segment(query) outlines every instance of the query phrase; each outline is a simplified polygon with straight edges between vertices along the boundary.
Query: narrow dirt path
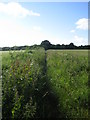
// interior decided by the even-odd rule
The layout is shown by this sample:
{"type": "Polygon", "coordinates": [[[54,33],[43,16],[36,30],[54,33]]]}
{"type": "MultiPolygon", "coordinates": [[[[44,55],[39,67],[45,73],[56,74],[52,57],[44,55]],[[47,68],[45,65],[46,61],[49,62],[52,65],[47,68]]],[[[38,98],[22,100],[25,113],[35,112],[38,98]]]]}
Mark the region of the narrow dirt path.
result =
{"type": "Polygon", "coordinates": [[[44,111],[43,118],[45,117],[49,117],[52,118],[50,117],[55,118],[59,118],[60,114],[59,110],[58,109],[58,99],[55,95],[50,88],[48,76],[47,78],[47,68],[48,70],[47,65],[47,51],[45,51],[45,67],[44,65],[45,72],[44,70],[45,74],[46,84],[44,87],[45,91],[44,97],[43,95],[43,100],[44,104],[43,109],[44,110],[43,113],[44,111]]]}
{"type": "Polygon", "coordinates": [[[43,68],[43,78],[40,78],[39,80],[40,86],[40,90],[37,92],[35,94],[37,102],[37,106],[36,119],[37,117],[40,118],[62,118],[62,113],[60,111],[60,107],[58,110],[58,105],[59,105],[58,101],[59,101],[57,96],[55,94],[50,87],[50,81],[47,74],[47,68],[48,70],[47,65],[47,51],[45,51],[45,56],[43,68]]]}

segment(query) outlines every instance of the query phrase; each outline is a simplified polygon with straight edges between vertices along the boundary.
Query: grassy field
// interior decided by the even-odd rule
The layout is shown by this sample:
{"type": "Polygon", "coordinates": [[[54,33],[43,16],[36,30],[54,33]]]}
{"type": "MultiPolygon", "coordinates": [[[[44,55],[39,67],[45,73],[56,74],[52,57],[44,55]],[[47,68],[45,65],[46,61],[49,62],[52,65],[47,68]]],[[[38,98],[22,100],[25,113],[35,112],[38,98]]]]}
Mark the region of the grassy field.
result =
{"type": "Polygon", "coordinates": [[[21,119],[25,118],[27,119],[31,117],[31,118],[36,116],[41,116],[41,114],[43,113],[39,111],[42,110],[39,108],[40,100],[42,105],[42,100],[41,102],[43,92],[42,87],[44,80],[43,66],[45,61],[44,60],[45,56],[44,51],[44,49],[39,49],[35,51],[16,52],[3,52],[2,55],[2,71],[3,81],[2,83],[3,87],[3,91],[2,108],[2,115],[4,118],[8,118],[8,117],[13,119],[17,118],[21,118],[21,119]],[[40,115],[39,114],[37,115],[37,112],[41,113],[40,115]],[[42,93],[40,96],[40,93],[42,89],[42,93]]]}
{"type": "Polygon", "coordinates": [[[2,73],[3,79],[2,84],[3,88],[2,92],[3,96],[2,101],[2,115],[4,118],[8,118],[8,117],[13,119],[17,118],[21,119],[26,118],[26,119],[33,118],[37,118],[54,117],[61,118],[59,117],[68,118],[87,118],[88,116],[88,74],[89,70],[88,65],[88,51],[86,50],[50,50],[46,51],[42,48],[39,48],[35,50],[18,51],[2,52],[2,73]]]}
{"type": "Polygon", "coordinates": [[[80,51],[76,50],[68,51],[70,50],[58,51],[51,50],[47,51],[47,74],[49,79],[50,85],[53,91],[57,95],[59,103],[58,105],[59,109],[65,113],[66,117],[77,118],[87,118],[88,116],[88,70],[88,51],[80,51]]]}

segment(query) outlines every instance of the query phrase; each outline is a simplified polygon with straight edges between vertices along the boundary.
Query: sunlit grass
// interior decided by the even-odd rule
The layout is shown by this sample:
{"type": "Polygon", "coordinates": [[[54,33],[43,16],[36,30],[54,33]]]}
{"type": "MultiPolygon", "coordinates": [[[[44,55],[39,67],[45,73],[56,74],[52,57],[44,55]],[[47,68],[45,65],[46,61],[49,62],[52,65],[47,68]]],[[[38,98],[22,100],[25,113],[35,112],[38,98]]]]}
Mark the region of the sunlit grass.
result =
{"type": "Polygon", "coordinates": [[[56,51],[48,50],[47,53],[47,73],[50,80],[51,87],[54,92],[56,92],[57,95],[59,99],[59,103],[60,111],[62,107],[62,111],[66,113],[66,116],[64,117],[74,117],[78,118],[79,117],[84,118],[82,117],[87,118],[88,116],[88,52],[86,49],[85,51],[79,50],[61,50],[56,51]]]}
{"type": "Polygon", "coordinates": [[[46,67],[45,64],[45,53],[44,49],[39,49],[37,50],[13,51],[6,51],[0,52],[0,56],[2,57],[2,65],[3,87],[3,114],[7,119],[7,115],[8,116],[14,119],[14,118],[23,117],[31,118],[39,116],[43,116],[46,114],[49,116],[53,114],[53,110],[54,108],[49,105],[51,101],[47,102],[47,99],[44,99],[44,95],[46,97],[50,92],[57,96],[58,100],[58,104],[57,109],[59,109],[60,113],[63,113],[65,118],[87,118],[88,116],[88,75],[89,71],[88,66],[88,51],[86,50],[50,50],[46,51],[46,67]],[[46,89],[46,86],[44,89],[44,85],[50,87],[50,91],[46,89]],[[47,113],[44,109],[44,105],[46,107],[47,113]]]}

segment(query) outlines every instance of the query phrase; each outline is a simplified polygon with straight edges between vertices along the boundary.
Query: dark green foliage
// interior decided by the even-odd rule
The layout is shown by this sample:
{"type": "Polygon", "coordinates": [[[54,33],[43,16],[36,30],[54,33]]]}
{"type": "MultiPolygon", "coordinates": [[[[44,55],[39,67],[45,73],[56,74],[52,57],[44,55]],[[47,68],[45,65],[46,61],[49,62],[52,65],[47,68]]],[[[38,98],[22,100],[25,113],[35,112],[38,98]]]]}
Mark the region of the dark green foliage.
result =
{"type": "MultiPolygon", "coordinates": [[[[42,48],[36,47],[35,45],[35,48],[29,49],[29,47],[24,51],[17,51],[3,52],[2,55],[2,73],[3,79],[2,83],[3,87],[2,94],[3,95],[2,100],[2,113],[3,119],[21,119],[40,118],[68,118],[72,117],[76,118],[81,117],[87,118],[88,114],[88,82],[87,84],[89,68],[88,67],[88,52],[84,51],[57,51],[46,51],[42,48]]],[[[73,46],[73,44],[70,45],[73,46]]]]}
{"type": "MultiPolygon", "coordinates": [[[[38,54],[37,55],[37,51],[31,51],[27,50],[24,52],[18,52],[2,53],[7,55],[6,60],[9,57],[10,62],[5,60],[3,57],[4,62],[2,74],[3,76],[3,80],[2,85],[3,83],[3,89],[2,108],[3,108],[2,115],[4,119],[8,119],[6,118],[13,119],[19,118],[21,119],[25,118],[26,119],[35,117],[36,113],[36,112],[38,108],[37,96],[35,96],[35,92],[37,88],[41,93],[41,88],[40,88],[42,84],[40,83],[40,86],[36,85],[40,82],[39,79],[41,79],[42,76],[43,78],[43,67],[42,67],[44,59],[44,51],[44,50],[42,49],[38,50],[38,54]],[[7,65],[8,63],[8,67],[6,67],[4,66],[7,65]],[[6,62],[6,64],[5,63],[6,62]]],[[[41,98],[39,97],[39,102],[41,98]]],[[[4,56],[6,55],[2,55],[4,56]]],[[[41,82],[43,83],[43,81],[41,82]]]]}
{"type": "Polygon", "coordinates": [[[40,45],[35,45],[37,44],[30,46],[18,46],[10,47],[6,47],[0,48],[0,51],[4,51],[15,50],[25,50],[26,48],[33,49],[37,49],[41,47],[42,47],[46,50],[51,49],[90,49],[90,45],[86,45],[82,46],[83,45],[79,46],[76,46],[72,43],[71,43],[68,45],[63,45],[65,44],[60,45],[60,44],[55,45],[51,44],[48,40],[43,40],[45,41],[42,41],[40,45]]]}
{"type": "Polygon", "coordinates": [[[2,104],[3,109],[2,113],[3,119],[8,119],[6,118],[13,119],[22,119],[39,118],[58,117],[59,112],[57,108],[58,101],[54,94],[55,93],[52,93],[49,87],[48,80],[46,73],[47,69],[46,56],[44,49],[37,48],[39,49],[35,50],[31,50],[27,49],[26,51],[18,52],[3,52],[3,74],[2,72],[3,78],[3,97],[2,102],[3,100],[3,106],[2,104]],[[7,67],[4,66],[7,65],[7,67]],[[54,101],[54,105],[53,103],[54,101]]]}
{"type": "Polygon", "coordinates": [[[45,48],[45,50],[50,49],[52,45],[48,40],[45,40],[41,42],[41,46],[45,48]]]}

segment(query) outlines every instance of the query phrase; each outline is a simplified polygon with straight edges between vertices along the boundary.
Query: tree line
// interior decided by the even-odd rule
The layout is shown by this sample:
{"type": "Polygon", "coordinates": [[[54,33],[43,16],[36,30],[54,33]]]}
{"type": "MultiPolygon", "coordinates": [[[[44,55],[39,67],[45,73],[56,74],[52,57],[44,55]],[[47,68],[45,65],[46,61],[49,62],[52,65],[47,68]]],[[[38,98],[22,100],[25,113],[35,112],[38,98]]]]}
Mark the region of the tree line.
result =
{"type": "Polygon", "coordinates": [[[15,50],[24,50],[28,48],[28,49],[32,49],[40,47],[44,47],[45,50],[52,49],[90,49],[90,45],[85,45],[77,46],[73,44],[75,43],[71,43],[67,45],[61,44],[63,45],[57,44],[55,45],[50,43],[48,40],[43,40],[45,41],[42,41],[40,45],[35,45],[37,44],[30,46],[25,45],[27,46],[19,46],[7,47],[3,47],[1,48],[0,46],[0,51],[3,50],[1,51],[15,50]]]}

